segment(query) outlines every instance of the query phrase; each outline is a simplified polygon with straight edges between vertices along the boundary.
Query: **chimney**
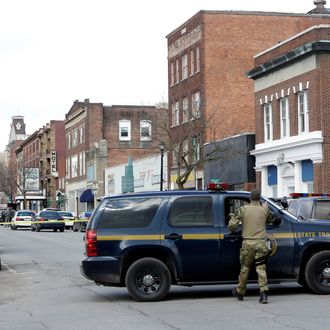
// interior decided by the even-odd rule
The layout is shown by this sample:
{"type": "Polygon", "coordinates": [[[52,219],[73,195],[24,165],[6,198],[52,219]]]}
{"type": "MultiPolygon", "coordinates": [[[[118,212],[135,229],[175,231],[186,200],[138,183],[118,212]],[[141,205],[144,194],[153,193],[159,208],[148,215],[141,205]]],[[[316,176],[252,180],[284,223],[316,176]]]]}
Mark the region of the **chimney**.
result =
{"type": "Polygon", "coordinates": [[[90,102],[89,98],[85,98],[87,99],[84,99],[84,103],[89,103],[90,102]]]}
{"type": "Polygon", "coordinates": [[[330,12],[325,8],[326,0],[315,0],[314,3],[316,6],[316,8],[315,8],[308,13],[315,14],[330,14],[330,12]]]}

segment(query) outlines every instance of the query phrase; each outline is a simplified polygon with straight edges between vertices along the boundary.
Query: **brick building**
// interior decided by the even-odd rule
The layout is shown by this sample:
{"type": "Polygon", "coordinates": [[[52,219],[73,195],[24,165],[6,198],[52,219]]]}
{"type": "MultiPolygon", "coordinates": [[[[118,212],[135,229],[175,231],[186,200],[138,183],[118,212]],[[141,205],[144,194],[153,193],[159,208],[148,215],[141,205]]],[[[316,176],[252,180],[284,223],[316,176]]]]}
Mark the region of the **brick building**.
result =
{"type": "Polygon", "coordinates": [[[64,207],[64,201],[63,199],[65,188],[64,182],[65,178],[65,134],[64,121],[52,120],[45,125],[38,131],[38,135],[40,142],[40,164],[39,168],[40,172],[40,187],[46,199],[45,200],[44,207],[57,207],[63,209],[64,207]]]}
{"type": "Polygon", "coordinates": [[[127,106],[121,105],[105,106],[101,103],[92,103],[87,99],[83,102],[75,101],[70,110],[66,115],[65,127],[66,133],[66,187],[67,209],[77,212],[93,209],[95,204],[95,198],[104,195],[104,174],[104,169],[110,166],[114,166],[127,162],[129,156],[134,159],[142,158],[148,155],[157,153],[160,142],[156,123],[168,120],[166,109],[158,108],[151,106],[127,106]]]}
{"type": "Polygon", "coordinates": [[[36,131],[24,140],[15,151],[16,155],[17,182],[18,186],[16,202],[19,206],[18,209],[23,209],[40,210],[44,205],[46,197],[42,193],[40,186],[39,175],[40,144],[38,133],[38,131],[36,131]]]}
{"type": "Polygon", "coordinates": [[[257,183],[261,188],[263,193],[270,196],[281,197],[293,192],[307,192],[330,193],[330,129],[329,125],[330,115],[330,25],[316,25],[305,30],[270,48],[255,56],[255,67],[247,74],[254,80],[256,103],[256,143],[255,150],[251,152],[256,158],[257,183]]]}
{"type": "MultiPolygon", "coordinates": [[[[321,10],[306,14],[236,11],[201,11],[177,28],[167,36],[168,44],[168,79],[170,119],[172,134],[180,134],[181,128],[194,118],[209,123],[208,127],[203,131],[203,142],[200,147],[203,155],[203,147],[215,141],[218,146],[236,145],[238,151],[235,156],[233,152],[225,156],[221,163],[215,161],[204,167],[197,168],[189,185],[193,187],[203,187],[212,174],[229,182],[233,187],[247,189],[255,183],[255,174],[249,152],[253,146],[255,127],[255,109],[253,83],[244,74],[253,67],[253,56],[259,52],[313,25],[330,23],[330,16],[322,6],[321,10]],[[233,162],[244,163],[243,167],[232,166],[233,162]]],[[[169,168],[174,175],[177,170],[169,155],[169,168]]],[[[189,140],[190,148],[193,142],[189,140]]]]}

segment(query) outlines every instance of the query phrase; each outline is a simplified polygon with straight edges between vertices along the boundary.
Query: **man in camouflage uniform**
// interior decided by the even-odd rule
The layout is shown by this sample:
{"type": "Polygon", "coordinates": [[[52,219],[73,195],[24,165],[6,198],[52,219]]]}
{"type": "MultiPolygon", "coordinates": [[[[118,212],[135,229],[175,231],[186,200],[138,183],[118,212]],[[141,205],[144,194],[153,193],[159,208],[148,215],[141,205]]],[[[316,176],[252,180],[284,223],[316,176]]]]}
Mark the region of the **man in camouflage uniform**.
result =
{"type": "Polygon", "coordinates": [[[251,191],[250,196],[251,203],[240,208],[232,215],[229,224],[229,229],[232,233],[237,229],[238,225],[242,223],[242,236],[243,240],[240,255],[241,271],[238,279],[239,281],[237,287],[233,289],[233,295],[242,301],[244,296],[251,266],[254,260],[256,268],[256,271],[258,275],[258,281],[260,289],[260,297],[259,302],[264,304],[267,303],[267,294],[268,290],[266,268],[266,262],[269,251],[266,242],[266,223],[272,222],[273,218],[271,213],[268,209],[267,205],[260,205],[260,191],[256,189],[251,191]]]}

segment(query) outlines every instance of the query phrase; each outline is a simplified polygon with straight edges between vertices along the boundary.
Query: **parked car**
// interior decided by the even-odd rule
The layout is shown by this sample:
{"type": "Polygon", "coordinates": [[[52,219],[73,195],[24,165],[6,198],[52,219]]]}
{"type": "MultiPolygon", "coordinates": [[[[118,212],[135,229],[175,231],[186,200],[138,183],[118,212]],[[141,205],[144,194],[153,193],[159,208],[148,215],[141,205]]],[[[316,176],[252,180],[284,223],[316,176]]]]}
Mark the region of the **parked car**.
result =
{"type": "Polygon", "coordinates": [[[287,210],[294,215],[300,220],[330,220],[330,197],[315,196],[317,197],[304,197],[295,199],[291,199],[288,203],[288,206],[287,210]]]}
{"type": "Polygon", "coordinates": [[[73,226],[75,218],[72,212],[66,211],[58,211],[59,214],[64,218],[65,222],[65,228],[69,228],[67,229],[73,228],[73,226]]]}
{"type": "Polygon", "coordinates": [[[35,212],[30,210],[19,210],[18,212],[17,210],[11,220],[11,229],[15,230],[20,227],[25,228],[30,228],[31,226],[31,222],[34,218],[35,214],[35,212]]]}
{"type": "Polygon", "coordinates": [[[65,228],[65,224],[64,219],[58,212],[59,211],[40,211],[35,215],[34,220],[31,225],[31,230],[34,231],[39,231],[42,229],[53,229],[53,231],[57,231],[58,230],[62,232],[63,232],[65,228]]]}
{"type": "Polygon", "coordinates": [[[81,232],[86,230],[87,223],[89,220],[92,214],[92,212],[88,211],[86,211],[79,214],[78,220],[82,220],[80,221],[75,221],[72,228],[74,232],[75,231],[81,231],[81,232]]]}

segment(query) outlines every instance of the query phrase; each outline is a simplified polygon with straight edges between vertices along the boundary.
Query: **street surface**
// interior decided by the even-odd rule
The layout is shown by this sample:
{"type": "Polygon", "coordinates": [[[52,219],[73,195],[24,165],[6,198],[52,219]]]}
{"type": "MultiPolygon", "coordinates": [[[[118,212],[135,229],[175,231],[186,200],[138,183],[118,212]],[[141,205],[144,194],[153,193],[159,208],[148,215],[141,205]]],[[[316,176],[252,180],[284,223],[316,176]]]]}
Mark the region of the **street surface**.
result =
{"type": "Polygon", "coordinates": [[[86,279],[80,274],[79,265],[83,257],[83,233],[66,230],[64,233],[49,231],[33,232],[23,229],[15,231],[0,226],[0,255],[2,263],[2,271],[0,271],[0,330],[13,329],[17,330],[72,329],[100,329],[123,330],[129,329],[142,330],[166,329],[187,330],[224,329],[330,329],[329,309],[330,297],[311,294],[298,285],[290,283],[271,286],[269,305],[258,304],[258,291],[255,285],[251,286],[244,301],[240,302],[231,296],[232,286],[197,286],[190,288],[173,286],[166,300],[154,303],[139,303],[132,300],[124,288],[99,287],[86,279]]]}

